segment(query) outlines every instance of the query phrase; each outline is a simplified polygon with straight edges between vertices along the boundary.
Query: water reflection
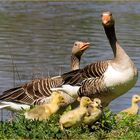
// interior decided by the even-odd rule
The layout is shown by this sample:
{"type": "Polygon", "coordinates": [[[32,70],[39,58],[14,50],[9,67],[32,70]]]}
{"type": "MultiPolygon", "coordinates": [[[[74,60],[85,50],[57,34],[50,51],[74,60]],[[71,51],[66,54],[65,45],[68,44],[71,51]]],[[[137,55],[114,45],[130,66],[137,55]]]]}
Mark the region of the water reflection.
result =
{"type": "MultiPolygon", "coordinates": [[[[140,48],[139,46],[140,42],[139,38],[140,28],[140,2],[86,2],[88,3],[80,2],[34,2],[0,2],[0,71],[0,90],[1,92],[12,87],[13,87],[14,71],[12,62],[11,57],[12,56],[18,72],[20,76],[21,82],[16,72],[16,85],[23,83],[33,78],[34,73],[38,76],[57,75],[62,72],[69,71],[70,67],[70,54],[71,48],[75,40],[86,40],[92,43],[92,47],[82,56],[81,67],[97,60],[106,59],[112,57],[112,53],[105,35],[101,24],[100,17],[101,12],[108,9],[112,11],[116,19],[116,30],[118,38],[121,44],[137,65],[137,66],[140,71],[140,48]]],[[[130,99],[133,93],[140,93],[139,89],[140,81],[139,79],[136,86],[126,94],[117,99],[110,105],[112,110],[116,112],[130,105],[130,99]]]]}

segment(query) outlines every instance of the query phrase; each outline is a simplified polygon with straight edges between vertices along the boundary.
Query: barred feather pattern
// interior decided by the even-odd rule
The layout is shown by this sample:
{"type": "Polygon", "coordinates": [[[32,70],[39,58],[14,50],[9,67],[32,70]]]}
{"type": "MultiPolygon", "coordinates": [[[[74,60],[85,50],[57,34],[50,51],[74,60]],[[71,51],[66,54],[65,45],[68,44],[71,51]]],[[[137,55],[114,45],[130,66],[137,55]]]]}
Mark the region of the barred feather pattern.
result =
{"type": "Polygon", "coordinates": [[[81,85],[81,83],[84,79],[92,77],[92,78],[96,77],[94,78],[98,77],[103,74],[106,69],[108,65],[103,61],[101,61],[94,64],[91,64],[87,66],[83,69],[80,69],[76,70],[66,73],[61,76],[54,77],[50,78],[37,79],[30,82],[21,86],[14,88],[11,89],[4,92],[2,93],[4,94],[0,95],[0,100],[4,100],[7,101],[20,103],[32,105],[33,104],[43,104],[43,100],[44,102],[47,97],[50,97],[51,93],[51,92],[50,88],[54,88],[62,85],[62,84],[81,85]]]}
{"type": "Polygon", "coordinates": [[[40,104],[44,103],[41,101],[45,98],[49,97],[51,95],[51,91],[50,88],[55,88],[53,87],[61,86],[62,84],[62,79],[61,77],[59,78],[53,78],[37,79],[32,81],[22,86],[11,89],[4,92],[2,93],[4,94],[0,95],[0,100],[10,101],[10,102],[12,101],[20,103],[29,104],[29,105],[36,104],[40,104]]]}
{"type": "Polygon", "coordinates": [[[81,86],[78,92],[78,94],[80,97],[85,96],[92,97],[90,98],[95,98],[99,96],[105,96],[102,94],[110,92],[109,91],[109,90],[106,86],[104,82],[104,76],[100,76],[102,77],[90,78],[89,78],[85,80],[81,83],[81,86]]]}
{"type": "Polygon", "coordinates": [[[106,61],[98,61],[95,63],[94,63],[87,65],[84,69],[83,67],[82,73],[82,77],[87,78],[91,78],[92,77],[96,78],[97,77],[101,77],[104,73],[106,70],[108,66],[108,61],[110,60],[106,61]]]}
{"type": "Polygon", "coordinates": [[[84,80],[88,78],[92,78],[101,77],[104,73],[106,70],[108,66],[108,63],[110,60],[106,61],[99,61],[95,63],[93,63],[89,65],[88,65],[82,69],[77,70],[69,72],[70,73],[66,73],[62,75],[64,82],[64,84],[77,85],[78,85],[84,80]]]}

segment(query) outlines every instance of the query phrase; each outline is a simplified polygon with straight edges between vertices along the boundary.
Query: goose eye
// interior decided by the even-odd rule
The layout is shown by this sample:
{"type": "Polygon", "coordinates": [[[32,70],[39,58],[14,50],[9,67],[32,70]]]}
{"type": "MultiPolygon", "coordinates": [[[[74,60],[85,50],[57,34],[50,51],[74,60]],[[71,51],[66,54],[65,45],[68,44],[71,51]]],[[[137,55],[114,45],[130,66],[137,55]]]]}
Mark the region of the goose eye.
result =
{"type": "Polygon", "coordinates": [[[77,43],[75,43],[75,46],[77,46],[77,43]]]}

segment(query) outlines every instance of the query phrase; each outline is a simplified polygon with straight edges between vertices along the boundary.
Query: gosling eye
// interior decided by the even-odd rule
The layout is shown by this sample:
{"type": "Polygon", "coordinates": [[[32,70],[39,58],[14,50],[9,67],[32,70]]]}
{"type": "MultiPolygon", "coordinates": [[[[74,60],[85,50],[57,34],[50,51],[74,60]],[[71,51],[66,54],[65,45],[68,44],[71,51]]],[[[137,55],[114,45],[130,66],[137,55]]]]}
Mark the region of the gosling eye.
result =
{"type": "Polygon", "coordinates": [[[75,43],[75,47],[76,46],[79,44],[75,43]]]}

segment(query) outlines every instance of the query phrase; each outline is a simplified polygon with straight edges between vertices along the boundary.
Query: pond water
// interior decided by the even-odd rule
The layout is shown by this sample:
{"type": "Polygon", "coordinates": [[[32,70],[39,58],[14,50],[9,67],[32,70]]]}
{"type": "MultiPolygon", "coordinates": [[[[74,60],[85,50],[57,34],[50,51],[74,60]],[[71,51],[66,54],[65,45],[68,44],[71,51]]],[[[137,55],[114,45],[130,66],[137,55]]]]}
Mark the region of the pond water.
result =
{"type": "MultiPolygon", "coordinates": [[[[113,54],[106,37],[101,23],[101,12],[107,10],[111,10],[116,20],[116,29],[117,37],[121,45],[126,51],[133,60],[140,71],[140,2],[11,2],[5,1],[7,2],[0,2],[0,92],[13,87],[24,83],[36,77],[48,76],[57,75],[61,73],[66,72],[70,70],[70,58],[71,50],[73,43],[77,40],[85,40],[91,42],[91,48],[86,51],[82,57],[81,63],[81,67],[83,67],[87,64],[100,60],[105,59],[112,58],[113,54]]],[[[137,83],[129,92],[113,101],[110,105],[111,111],[117,112],[124,108],[128,107],[131,103],[131,96],[136,93],[140,94],[140,79],[137,83]]]]}

